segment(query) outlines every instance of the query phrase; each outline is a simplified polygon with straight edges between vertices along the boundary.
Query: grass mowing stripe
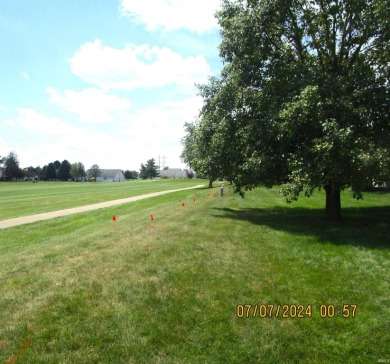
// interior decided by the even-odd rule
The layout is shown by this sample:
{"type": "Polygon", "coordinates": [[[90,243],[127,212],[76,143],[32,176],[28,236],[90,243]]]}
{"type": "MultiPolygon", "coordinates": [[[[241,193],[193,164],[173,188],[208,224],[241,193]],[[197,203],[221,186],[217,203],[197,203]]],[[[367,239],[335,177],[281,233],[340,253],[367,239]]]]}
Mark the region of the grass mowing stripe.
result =
{"type": "Polygon", "coordinates": [[[383,234],[389,230],[389,197],[370,194],[368,206],[357,210],[347,193],[343,193],[343,204],[352,206],[344,211],[346,222],[332,225],[322,218],[323,194],[290,206],[281,204],[282,198],[272,196],[270,190],[258,189],[249,193],[244,200],[234,195],[222,198],[207,195],[209,190],[185,191],[108,209],[0,231],[0,305],[2,312],[0,319],[0,361],[7,361],[30,339],[30,346],[18,354],[18,362],[56,362],[212,363],[274,363],[331,363],[374,362],[388,357],[387,332],[390,311],[389,252],[389,237],[383,234]],[[313,304],[313,318],[236,318],[236,305],[245,304],[313,304]],[[321,318],[318,313],[320,304],[341,304],[358,303],[356,318],[321,318]],[[119,217],[116,222],[110,221],[113,213],[119,217]],[[156,218],[150,222],[151,212],[156,218]]]}
{"type": "MultiPolygon", "coordinates": [[[[68,209],[45,213],[16,218],[0,221],[0,229],[41,221],[48,220],[54,218],[85,212],[116,206],[133,202],[144,199],[162,195],[175,192],[203,187],[204,185],[195,186],[172,190],[168,190],[150,193],[145,195],[140,195],[123,199],[108,201],[90,205],[68,209]]],[[[116,219],[115,214],[113,217],[114,221],[116,219]]]]}
{"type": "Polygon", "coordinates": [[[201,180],[141,180],[118,183],[86,183],[64,182],[39,182],[38,184],[25,182],[15,183],[0,182],[0,220],[4,220],[17,217],[43,213],[108,201],[136,196],[154,192],[175,189],[190,187],[205,182],[201,180]]]}

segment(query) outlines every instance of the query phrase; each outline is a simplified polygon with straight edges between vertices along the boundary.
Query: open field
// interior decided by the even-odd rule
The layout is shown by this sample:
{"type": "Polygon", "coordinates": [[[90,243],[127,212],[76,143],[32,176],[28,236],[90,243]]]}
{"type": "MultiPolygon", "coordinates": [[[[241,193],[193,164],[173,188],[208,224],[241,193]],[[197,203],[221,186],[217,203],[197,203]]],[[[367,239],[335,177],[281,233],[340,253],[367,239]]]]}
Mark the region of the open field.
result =
{"type": "Polygon", "coordinates": [[[10,219],[11,218],[30,215],[86,205],[113,200],[136,196],[159,191],[189,187],[199,184],[199,180],[187,180],[149,180],[147,181],[137,180],[119,183],[90,183],[86,182],[82,183],[70,182],[38,182],[40,183],[24,182],[15,183],[9,182],[0,182],[0,220],[10,219]]]}
{"type": "Polygon", "coordinates": [[[217,197],[218,190],[198,189],[153,198],[130,204],[8,229],[0,230],[0,362],[17,363],[357,363],[373,363],[390,361],[389,337],[390,305],[390,194],[366,193],[363,201],[355,202],[348,191],[342,194],[344,221],[331,224],[323,218],[324,194],[318,191],[310,200],[305,198],[288,206],[276,190],[257,189],[247,194],[245,200],[229,193],[223,198],[217,197]],[[287,311],[287,318],[277,317],[260,317],[257,305],[305,305],[304,318],[295,317],[293,308],[287,311]],[[329,304],[336,306],[335,317],[320,318],[320,305],[324,305],[322,314],[332,314],[329,304]],[[236,305],[252,304],[239,311],[236,305]],[[116,223],[110,219],[114,214],[118,217],[116,223]]]}

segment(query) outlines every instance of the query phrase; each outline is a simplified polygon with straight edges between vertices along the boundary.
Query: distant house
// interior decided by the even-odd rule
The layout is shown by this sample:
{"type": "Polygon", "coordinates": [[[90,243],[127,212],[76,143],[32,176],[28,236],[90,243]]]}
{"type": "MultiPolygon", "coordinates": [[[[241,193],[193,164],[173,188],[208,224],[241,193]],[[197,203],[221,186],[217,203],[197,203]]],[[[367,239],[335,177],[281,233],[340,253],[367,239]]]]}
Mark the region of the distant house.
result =
{"type": "Polygon", "coordinates": [[[163,178],[179,179],[188,178],[186,170],[182,170],[177,168],[170,168],[172,169],[162,170],[160,172],[160,177],[163,178]]]}
{"type": "Polygon", "coordinates": [[[125,181],[125,177],[123,172],[119,169],[101,169],[101,174],[98,178],[97,176],[96,182],[121,182],[125,181]]]}
{"type": "Polygon", "coordinates": [[[29,170],[25,171],[24,172],[24,181],[36,181],[40,178],[38,176],[35,172],[31,171],[27,171],[29,170]]]}

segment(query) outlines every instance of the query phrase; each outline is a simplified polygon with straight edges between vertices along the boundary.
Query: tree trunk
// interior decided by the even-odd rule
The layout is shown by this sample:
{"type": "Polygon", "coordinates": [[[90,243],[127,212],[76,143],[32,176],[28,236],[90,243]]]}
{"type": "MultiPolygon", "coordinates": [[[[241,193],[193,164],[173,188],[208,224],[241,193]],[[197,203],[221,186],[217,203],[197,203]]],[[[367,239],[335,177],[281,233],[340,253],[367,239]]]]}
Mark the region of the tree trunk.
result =
{"type": "Polygon", "coordinates": [[[209,188],[213,188],[213,179],[210,179],[209,182],[209,188]]]}
{"type": "Polygon", "coordinates": [[[331,183],[331,184],[325,186],[326,196],[326,214],[329,219],[340,219],[341,217],[341,209],[340,188],[339,184],[335,183],[331,183]]]}

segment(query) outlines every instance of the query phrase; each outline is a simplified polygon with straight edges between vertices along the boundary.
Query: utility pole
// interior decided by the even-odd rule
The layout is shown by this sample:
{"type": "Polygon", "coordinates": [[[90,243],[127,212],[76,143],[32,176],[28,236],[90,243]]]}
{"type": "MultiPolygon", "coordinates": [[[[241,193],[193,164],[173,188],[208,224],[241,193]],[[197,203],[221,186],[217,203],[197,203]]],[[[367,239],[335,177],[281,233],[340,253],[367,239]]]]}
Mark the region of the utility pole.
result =
{"type": "Polygon", "coordinates": [[[165,168],[166,164],[166,158],[164,154],[163,159],[163,170],[165,168]]]}
{"type": "Polygon", "coordinates": [[[165,168],[166,164],[166,157],[165,155],[161,156],[159,154],[158,159],[158,163],[160,173],[162,171],[160,170],[165,168]],[[161,159],[162,161],[162,168],[161,167],[161,159]]]}

